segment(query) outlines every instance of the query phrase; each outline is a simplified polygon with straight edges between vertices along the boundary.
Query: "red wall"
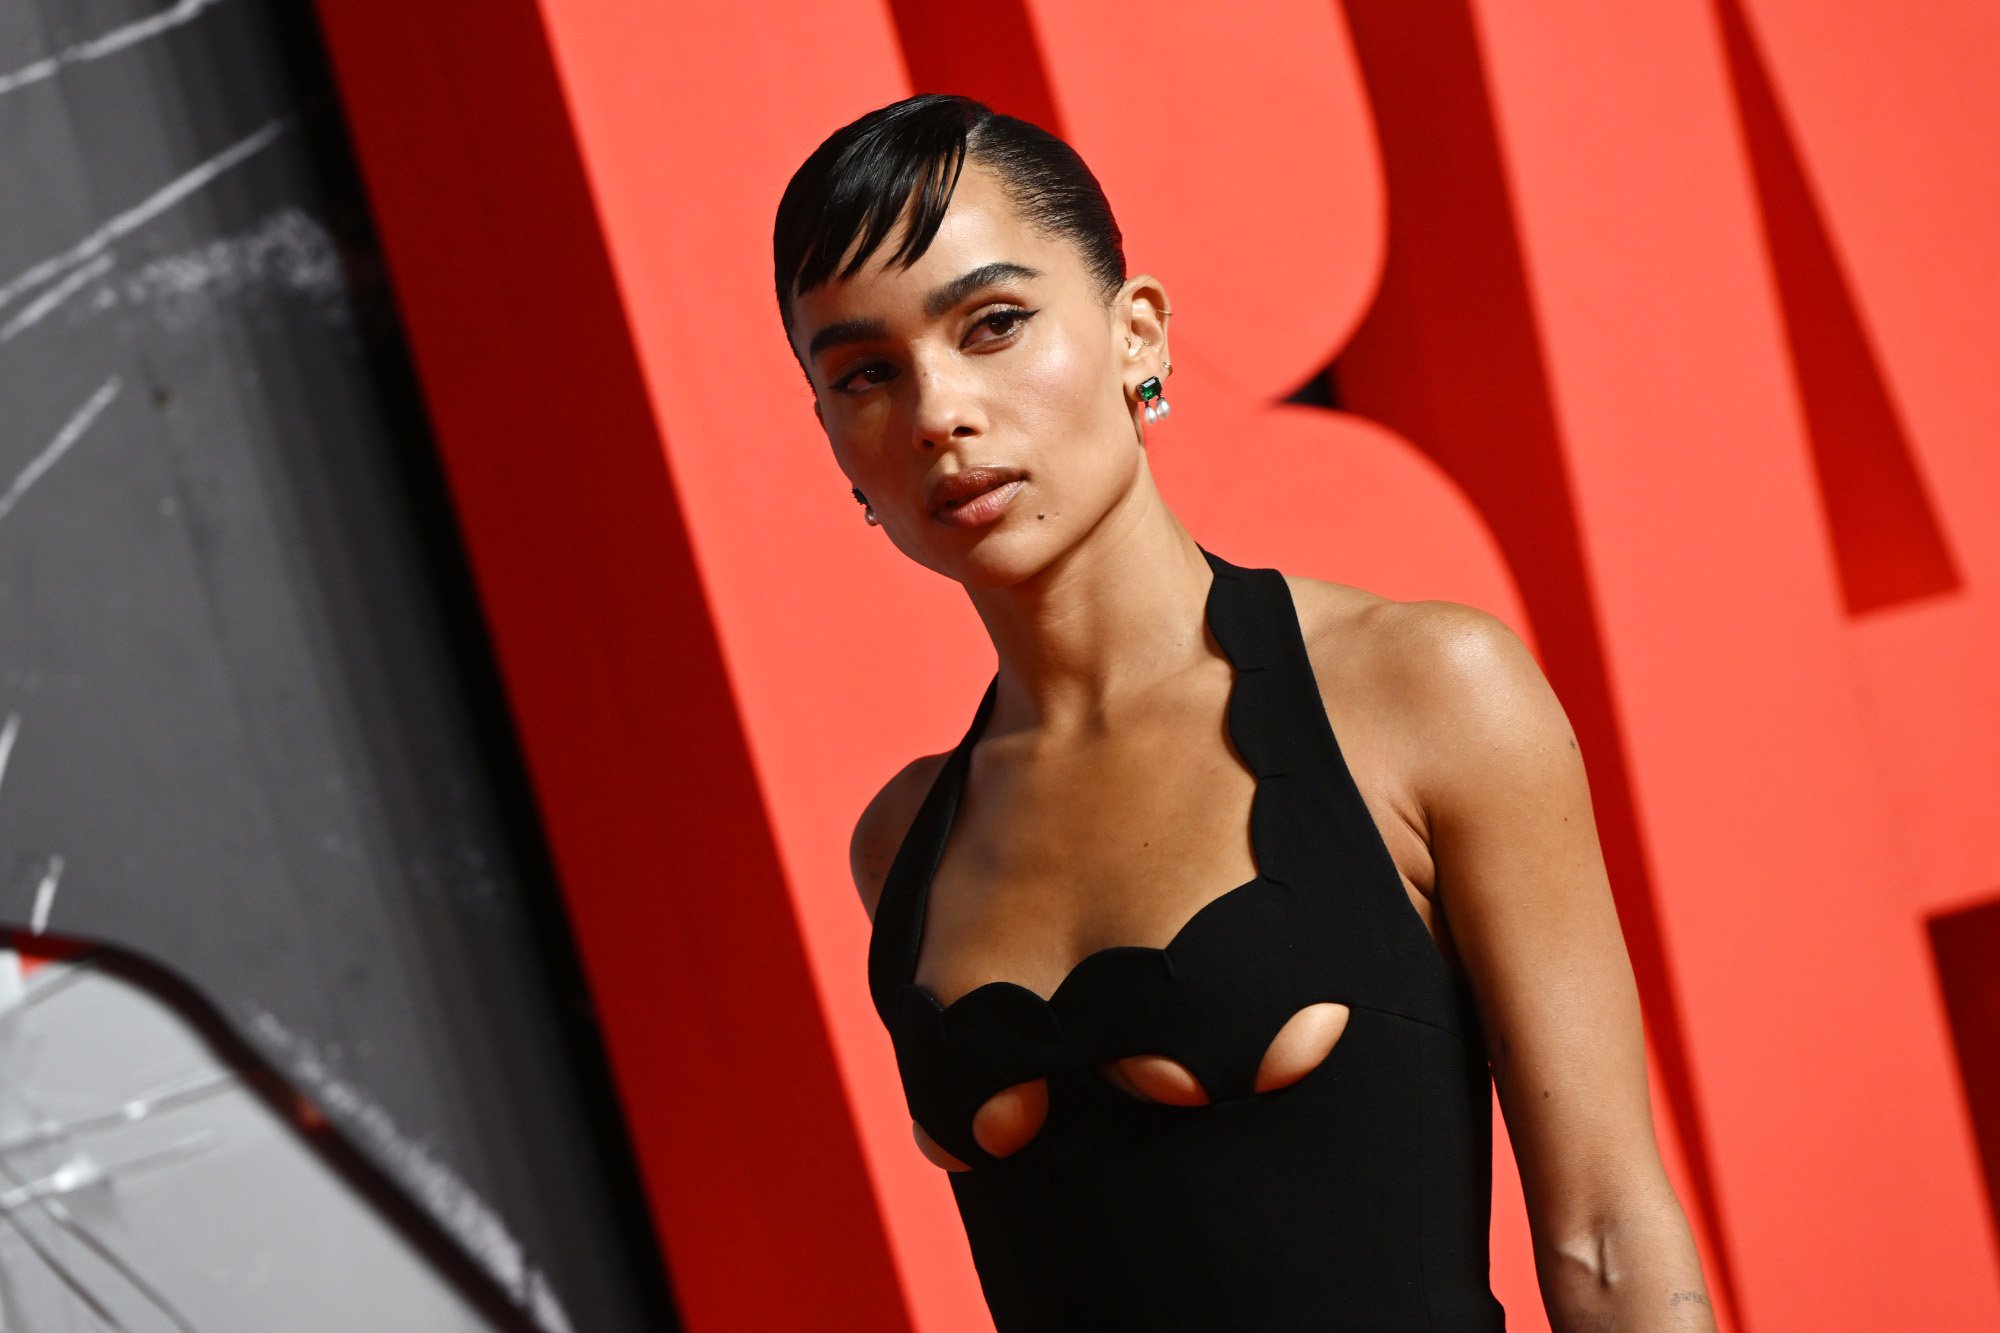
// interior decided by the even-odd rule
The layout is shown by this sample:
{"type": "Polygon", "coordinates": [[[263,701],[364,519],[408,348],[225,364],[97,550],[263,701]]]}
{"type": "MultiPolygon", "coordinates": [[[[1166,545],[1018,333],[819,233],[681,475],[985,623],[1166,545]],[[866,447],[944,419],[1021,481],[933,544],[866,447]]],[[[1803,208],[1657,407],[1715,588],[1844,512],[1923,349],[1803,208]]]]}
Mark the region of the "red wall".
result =
{"type": "MultiPolygon", "coordinates": [[[[1175,414],[1151,454],[1167,501],[1205,544],[1236,561],[1492,609],[1533,643],[1583,739],[1605,848],[1646,1003],[1660,1135],[1729,1325],[1761,1330],[2000,1327],[1994,1210],[1977,1143],[2000,1144],[1990,1013],[1994,931],[1936,928],[2000,898],[2000,692],[2000,454],[2000,259],[1989,242],[2000,134],[2000,14],[1972,0],[1941,0],[1922,22],[1858,0],[1643,4],[1266,0],[1258,5],[772,0],[695,8],[622,0],[320,0],[319,8],[683,1307],[693,1328],[980,1328],[984,1312],[942,1175],[919,1157],[862,971],[867,927],[845,873],[846,836],[861,802],[904,760],[955,741],[991,668],[991,648],[957,589],[910,565],[858,519],[779,330],[769,286],[769,217],[790,170],[834,126],[914,89],[968,91],[1060,130],[1093,162],[1120,213],[1134,267],[1161,275],[1176,299],[1175,414]],[[1345,411],[1282,403],[1330,363],[1345,411]]],[[[1496,1188],[1495,1285],[1523,1328],[1539,1320],[1518,1189],[1503,1149],[1496,1188]]]]}

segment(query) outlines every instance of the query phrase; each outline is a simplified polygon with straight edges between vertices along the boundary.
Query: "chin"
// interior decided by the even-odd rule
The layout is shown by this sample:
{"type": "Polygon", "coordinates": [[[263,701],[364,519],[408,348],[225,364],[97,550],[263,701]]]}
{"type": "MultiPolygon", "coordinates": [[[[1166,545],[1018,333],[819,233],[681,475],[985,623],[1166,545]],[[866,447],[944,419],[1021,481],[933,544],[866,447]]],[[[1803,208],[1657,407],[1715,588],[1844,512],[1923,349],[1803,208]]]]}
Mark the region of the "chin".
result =
{"type": "Polygon", "coordinates": [[[969,589],[1008,588],[1040,572],[1062,549],[1050,520],[1037,520],[1030,514],[1023,520],[1002,523],[975,534],[941,528],[941,540],[933,540],[923,552],[904,551],[919,563],[969,589]]]}

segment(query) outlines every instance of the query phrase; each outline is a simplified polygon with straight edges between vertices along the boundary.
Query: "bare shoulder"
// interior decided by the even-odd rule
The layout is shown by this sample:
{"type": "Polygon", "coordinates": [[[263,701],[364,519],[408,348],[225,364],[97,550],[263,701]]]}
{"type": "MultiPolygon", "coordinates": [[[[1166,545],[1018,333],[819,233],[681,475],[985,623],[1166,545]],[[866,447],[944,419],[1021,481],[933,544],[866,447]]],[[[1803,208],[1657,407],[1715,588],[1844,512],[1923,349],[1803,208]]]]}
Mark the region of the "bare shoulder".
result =
{"type": "Polygon", "coordinates": [[[1412,744],[1410,754],[1428,756],[1427,774],[1411,774],[1413,779],[1479,771],[1493,761],[1554,745],[1574,752],[1574,734],[1533,652],[1503,619],[1475,606],[1441,599],[1400,601],[1345,584],[1288,575],[1308,649],[1330,694],[1336,684],[1356,705],[1392,722],[1412,744]]]}
{"type": "Polygon", "coordinates": [[[914,759],[894,774],[866,804],[853,829],[849,851],[851,873],[866,912],[872,921],[888,871],[923,801],[951,752],[947,751],[914,759]]]}

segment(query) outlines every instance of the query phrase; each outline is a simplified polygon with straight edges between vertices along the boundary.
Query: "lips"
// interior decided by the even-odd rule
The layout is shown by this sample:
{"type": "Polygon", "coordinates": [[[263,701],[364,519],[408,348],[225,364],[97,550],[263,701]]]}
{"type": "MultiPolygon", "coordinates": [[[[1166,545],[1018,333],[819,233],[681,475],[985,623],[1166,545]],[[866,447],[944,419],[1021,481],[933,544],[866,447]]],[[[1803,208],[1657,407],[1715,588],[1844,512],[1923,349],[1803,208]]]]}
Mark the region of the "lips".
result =
{"type": "Polygon", "coordinates": [[[926,504],[933,515],[1003,485],[1021,479],[1023,475],[1020,469],[1002,466],[978,466],[953,474],[934,477],[926,488],[926,504]]]}

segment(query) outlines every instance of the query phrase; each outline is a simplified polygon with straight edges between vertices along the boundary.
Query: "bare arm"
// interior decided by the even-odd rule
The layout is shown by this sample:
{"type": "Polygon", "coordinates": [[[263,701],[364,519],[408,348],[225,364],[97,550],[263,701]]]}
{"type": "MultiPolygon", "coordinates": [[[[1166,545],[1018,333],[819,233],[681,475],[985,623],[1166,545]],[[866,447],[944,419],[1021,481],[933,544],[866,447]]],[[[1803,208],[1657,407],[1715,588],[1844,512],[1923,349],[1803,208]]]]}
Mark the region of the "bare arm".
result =
{"type": "Polygon", "coordinates": [[[920,757],[903,766],[871,799],[858,817],[849,846],[850,871],[865,910],[872,921],[886,876],[917,811],[947,757],[948,753],[920,757]]]}
{"type": "Polygon", "coordinates": [[[1564,711],[1528,649],[1504,622],[1473,607],[1438,601],[1397,604],[1398,644],[1410,666],[1409,705],[1425,741],[1417,788],[1429,826],[1439,903],[1478,1001],[1501,1105],[1524,1185],[1540,1288],[1556,1330],[1711,1331],[1716,1325],[1690,1230],[1660,1160],[1651,1115],[1639,1001],[1599,846],[1582,758],[1564,711]]]}

